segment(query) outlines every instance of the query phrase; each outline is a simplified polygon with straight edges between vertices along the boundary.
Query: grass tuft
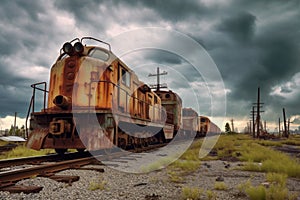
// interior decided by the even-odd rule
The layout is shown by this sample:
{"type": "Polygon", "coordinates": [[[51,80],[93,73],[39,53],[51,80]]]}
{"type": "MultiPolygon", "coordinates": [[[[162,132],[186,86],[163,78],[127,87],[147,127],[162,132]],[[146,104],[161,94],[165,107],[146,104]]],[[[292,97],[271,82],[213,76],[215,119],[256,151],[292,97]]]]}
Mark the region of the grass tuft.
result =
{"type": "Polygon", "coordinates": [[[54,150],[48,149],[43,149],[38,151],[31,149],[27,148],[24,143],[24,145],[22,145],[18,146],[10,151],[6,152],[1,155],[0,154],[0,159],[8,159],[22,157],[38,156],[45,155],[49,154],[54,153],[54,150]]]}
{"type": "Polygon", "coordinates": [[[210,200],[215,200],[217,197],[216,193],[212,192],[214,191],[208,190],[206,191],[207,199],[210,200]]]}
{"type": "Polygon", "coordinates": [[[203,192],[203,189],[199,188],[191,187],[183,187],[182,190],[182,199],[187,200],[185,199],[194,200],[200,200],[201,196],[203,192]]]}
{"type": "Polygon", "coordinates": [[[249,196],[250,200],[266,200],[266,190],[264,186],[260,185],[256,187],[252,186],[249,187],[245,189],[246,194],[249,196]]]}
{"type": "Polygon", "coordinates": [[[228,189],[227,185],[223,182],[215,182],[214,187],[214,189],[219,190],[227,190],[228,189]]]}
{"type": "Polygon", "coordinates": [[[108,188],[106,188],[107,182],[103,180],[100,180],[101,178],[98,179],[92,180],[89,184],[89,185],[88,189],[92,191],[97,190],[104,190],[108,188]]]}
{"type": "Polygon", "coordinates": [[[243,145],[243,151],[242,155],[240,159],[249,162],[242,168],[245,170],[252,171],[269,172],[282,173],[286,174],[290,177],[293,177],[300,178],[300,165],[297,161],[292,159],[292,158],[285,154],[260,145],[255,143],[249,143],[251,144],[247,144],[243,145]],[[252,162],[258,162],[261,164],[256,164],[252,162]]]}
{"type": "Polygon", "coordinates": [[[287,175],[283,174],[269,173],[266,176],[267,181],[271,183],[270,184],[268,188],[264,187],[263,185],[253,186],[252,185],[250,180],[249,180],[244,183],[238,185],[237,189],[238,189],[240,193],[245,193],[250,199],[251,200],[285,200],[289,199],[290,200],[294,200],[299,196],[295,193],[288,194],[290,193],[286,187],[286,183],[287,175]]]}

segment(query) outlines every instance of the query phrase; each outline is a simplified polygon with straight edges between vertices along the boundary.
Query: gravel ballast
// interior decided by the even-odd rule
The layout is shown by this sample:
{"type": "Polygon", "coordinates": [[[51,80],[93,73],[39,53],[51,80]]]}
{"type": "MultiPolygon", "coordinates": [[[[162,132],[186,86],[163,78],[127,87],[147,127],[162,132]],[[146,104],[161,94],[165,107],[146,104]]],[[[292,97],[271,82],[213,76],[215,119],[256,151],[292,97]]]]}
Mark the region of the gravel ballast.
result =
{"type": "MultiPolygon", "coordinates": [[[[149,200],[160,199],[171,199],[173,200],[182,199],[182,187],[194,187],[203,189],[203,199],[206,199],[205,191],[210,190],[215,193],[218,199],[226,200],[237,199],[249,199],[247,196],[240,194],[237,188],[238,185],[250,179],[253,185],[258,185],[266,181],[264,173],[251,172],[241,171],[236,169],[240,163],[238,162],[227,162],[218,160],[216,161],[202,161],[199,169],[183,176],[183,181],[179,182],[172,182],[169,177],[167,168],[165,169],[143,174],[136,174],[121,172],[106,166],[85,166],[88,167],[97,167],[105,169],[103,173],[92,170],[67,170],[57,173],[59,175],[73,175],[80,176],[79,181],[75,182],[70,185],[65,183],[57,182],[48,178],[38,177],[21,181],[16,184],[40,186],[44,188],[38,193],[33,193],[29,194],[19,193],[0,192],[0,199],[22,199],[26,200],[39,199],[56,200],[65,199],[69,200],[86,199],[117,199],[115,200],[124,199],[145,199],[149,200]],[[224,179],[227,189],[225,190],[214,190],[214,184],[218,178],[224,179]],[[90,187],[93,183],[100,188],[94,190],[90,187]]],[[[290,192],[300,192],[300,180],[289,178],[287,183],[287,187],[290,192]]]]}

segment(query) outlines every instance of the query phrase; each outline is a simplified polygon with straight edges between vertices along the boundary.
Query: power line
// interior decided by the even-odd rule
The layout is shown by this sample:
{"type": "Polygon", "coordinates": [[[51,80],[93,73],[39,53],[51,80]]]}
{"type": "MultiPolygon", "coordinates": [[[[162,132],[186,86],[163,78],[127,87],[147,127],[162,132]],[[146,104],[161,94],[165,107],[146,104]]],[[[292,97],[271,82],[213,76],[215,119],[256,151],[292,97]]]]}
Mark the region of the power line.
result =
{"type": "Polygon", "coordinates": [[[157,81],[156,85],[152,84],[150,84],[150,88],[152,89],[156,89],[156,91],[159,91],[161,87],[162,88],[167,88],[167,84],[166,83],[162,84],[160,84],[160,77],[161,75],[165,75],[169,74],[165,71],[164,71],[160,73],[160,69],[161,68],[157,67],[157,73],[155,74],[151,74],[151,72],[148,76],[148,77],[155,76],[157,77],[157,81]]]}

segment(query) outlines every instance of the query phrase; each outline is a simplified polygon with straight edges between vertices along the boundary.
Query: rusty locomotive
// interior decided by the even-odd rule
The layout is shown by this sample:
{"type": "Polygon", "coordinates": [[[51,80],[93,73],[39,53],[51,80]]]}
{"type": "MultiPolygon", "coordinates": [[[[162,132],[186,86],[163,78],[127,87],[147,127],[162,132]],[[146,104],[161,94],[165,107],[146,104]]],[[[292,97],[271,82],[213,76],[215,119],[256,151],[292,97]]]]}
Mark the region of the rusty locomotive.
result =
{"type": "Polygon", "coordinates": [[[29,132],[27,142],[27,147],[38,150],[45,148],[55,149],[57,153],[63,153],[68,149],[77,149],[78,151],[103,149],[117,146],[124,149],[141,147],[157,143],[167,142],[174,138],[176,134],[187,134],[192,130],[197,132],[197,136],[203,136],[210,131],[210,127],[214,127],[214,131],[221,131],[207,117],[199,116],[197,112],[190,109],[182,108],[182,101],[179,95],[171,91],[152,91],[148,85],[139,80],[137,75],[111,51],[110,45],[103,41],[90,37],[84,37],[80,39],[78,38],[64,44],[56,61],[51,69],[49,90],[47,91],[46,82],[37,83],[32,85],[33,93],[27,117],[30,121],[29,132]],[[43,109],[35,112],[35,107],[38,90],[43,92],[43,109]],[[82,45],[85,40],[92,40],[102,44],[95,46],[82,45]],[[102,47],[105,44],[107,48],[102,47]]]}

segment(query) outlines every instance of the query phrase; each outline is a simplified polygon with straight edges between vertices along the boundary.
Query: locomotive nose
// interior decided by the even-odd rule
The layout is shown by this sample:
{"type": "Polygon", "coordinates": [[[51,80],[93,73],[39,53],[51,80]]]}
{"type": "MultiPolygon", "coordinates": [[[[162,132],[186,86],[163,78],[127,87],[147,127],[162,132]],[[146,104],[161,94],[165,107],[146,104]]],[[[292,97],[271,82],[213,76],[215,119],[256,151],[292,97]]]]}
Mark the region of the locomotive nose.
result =
{"type": "Polygon", "coordinates": [[[54,98],[53,102],[55,105],[63,109],[67,109],[70,105],[71,103],[71,99],[68,97],[62,95],[58,95],[54,98]]]}

